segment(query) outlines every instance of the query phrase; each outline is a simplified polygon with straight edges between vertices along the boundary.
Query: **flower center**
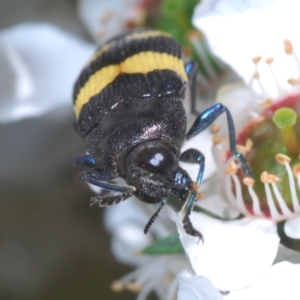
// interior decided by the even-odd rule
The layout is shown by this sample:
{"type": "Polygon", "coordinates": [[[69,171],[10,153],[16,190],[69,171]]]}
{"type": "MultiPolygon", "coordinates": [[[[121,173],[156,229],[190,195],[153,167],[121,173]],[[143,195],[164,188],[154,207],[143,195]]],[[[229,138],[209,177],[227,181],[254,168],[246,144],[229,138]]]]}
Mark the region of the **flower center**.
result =
{"type": "MultiPolygon", "coordinates": [[[[299,198],[300,194],[299,177],[299,151],[300,123],[300,118],[296,118],[300,113],[300,93],[291,95],[267,108],[261,115],[260,121],[252,122],[241,132],[237,138],[237,143],[241,145],[246,145],[251,141],[252,147],[248,147],[246,157],[252,169],[255,181],[238,186],[236,180],[232,179],[232,191],[236,198],[239,195],[242,199],[244,213],[269,217],[277,221],[289,218],[296,214],[300,214],[299,198]],[[293,166],[294,176],[292,170],[293,166]]],[[[235,176],[242,181],[244,176],[241,169],[237,169],[235,176]]]]}

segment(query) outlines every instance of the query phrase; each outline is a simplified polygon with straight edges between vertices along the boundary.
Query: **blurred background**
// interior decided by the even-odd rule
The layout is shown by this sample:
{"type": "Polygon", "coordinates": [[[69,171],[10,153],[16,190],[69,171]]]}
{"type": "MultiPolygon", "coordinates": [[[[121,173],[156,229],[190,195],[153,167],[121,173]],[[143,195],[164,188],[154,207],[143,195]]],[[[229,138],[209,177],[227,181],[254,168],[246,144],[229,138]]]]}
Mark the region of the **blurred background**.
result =
{"type": "MultiPolygon", "coordinates": [[[[62,299],[135,299],[136,295],[128,292],[113,294],[110,290],[110,283],[129,272],[129,267],[123,266],[115,261],[110,251],[110,240],[102,224],[103,209],[90,209],[88,205],[92,193],[80,179],[81,173],[71,164],[71,156],[85,152],[85,143],[75,131],[72,125],[75,121],[71,101],[72,86],[69,86],[69,107],[62,112],[60,108],[35,118],[27,118],[18,121],[0,124],[1,151],[0,160],[0,280],[0,300],[15,299],[29,300],[62,299]]],[[[89,43],[93,42],[78,17],[76,0],[0,0],[0,30],[6,29],[11,26],[25,22],[49,22],[74,35],[83,39],[89,43]]],[[[1,87],[9,85],[9,77],[1,74],[1,87]]]]}

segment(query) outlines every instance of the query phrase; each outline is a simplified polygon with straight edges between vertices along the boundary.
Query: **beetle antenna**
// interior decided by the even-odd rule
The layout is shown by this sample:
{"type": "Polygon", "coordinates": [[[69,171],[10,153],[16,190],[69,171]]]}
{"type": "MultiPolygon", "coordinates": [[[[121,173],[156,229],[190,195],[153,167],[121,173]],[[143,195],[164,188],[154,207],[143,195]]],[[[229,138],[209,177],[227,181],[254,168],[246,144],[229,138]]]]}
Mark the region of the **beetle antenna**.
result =
{"type": "Polygon", "coordinates": [[[144,229],[144,234],[148,234],[147,233],[154,222],[158,216],[159,213],[165,204],[167,200],[165,198],[161,203],[157,210],[152,216],[149,220],[144,229]]]}

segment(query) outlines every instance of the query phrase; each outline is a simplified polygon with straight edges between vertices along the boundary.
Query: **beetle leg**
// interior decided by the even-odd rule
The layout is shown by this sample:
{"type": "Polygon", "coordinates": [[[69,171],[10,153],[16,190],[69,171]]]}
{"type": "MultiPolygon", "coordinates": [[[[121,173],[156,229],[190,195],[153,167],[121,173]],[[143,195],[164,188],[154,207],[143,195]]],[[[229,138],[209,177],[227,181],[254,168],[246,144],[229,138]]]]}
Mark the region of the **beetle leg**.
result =
{"type": "Polygon", "coordinates": [[[183,210],[183,220],[182,218],[183,227],[186,233],[192,236],[199,237],[203,242],[203,235],[193,227],[192,222],[191,222],[189,217],[194,206],[194,204],[196,200],[197,192],[193,191],[189,197],[183,210]]]}
{"type": "Polygon", "coordinates": [[[93,157],[89,155],[77,155],[79,156],[74,156],[72,159],[73,162],[76,166],[81,167],[88,168],[92,168],[96,166],[96,163],[93,157]]]}
{"type": "MultiPolygon", "coordinates": [[[[183,218],[182,220],[184,229],[186,233],[190,235],[199,237],[202,241],[203,240],[203,236],[200,232],[195,229],[194,228],[190,220],[189,216],[193,208],[195,202],[197,198],[197,191],[192,191],[185,205],[183,212],[183,218]]],[[[205,158],[203,154],[199,151],[195,149],[189,149],[180,154],[180,159],[181,161],[189,163],[196,163],[200,165],[200,166],[197,178],[197,186],[200,186],[203,176],[205,164],[205,158]]]]}
{"type": "Polygon", "coordinates": [[[107,206],[106,207],[113,205],[119,204],[120,202],[125,200],[132,196],[133,190],[134,189],[127,189],[129,190],[125,191],[120,194],[113,196],[96,196],[91,198],[90,201],[90,205],[91,207],[97,204],[101,207],[107,206]]]}
{"type": "Polygon", "coordinates": [[[198,68],[198,64],[196,61],[192,60],[191,61],[187,63],[185,67],[185,71],[188,77],[190,88],[191,107],[191,112],[195,114],[198,114],[196,110],[196,91],[197,87],[196,82],[198,68]]]}
{"type": "Polygon", "coordinates": [[[115,177],[110,175],[102,174],[96,169],[84,172],[82,179],[86,182],[100,187],[104,189],[121,193],[114,196],[101,196],[101,195],[91,198],[90,205],[92,206],[97,203],[100,206],[109,206],[114,204],[118,204],[118,203],[127,199],[132,196],[133,192],[135,191],[135,187],[131,186],[122,186],[104,181],[115,177]]]}
{"type": "Polygon", "coordinates": [[[226,114],[228,126],[230,150],[232,154],[236,156],[236,157],[240,162],[243,170],[246,176],[253,177],[251,169],[247,161],[243,155],[237,151],[236,146],[235,130],[233,120],[230,112],[227,107],[224,106],[220,103],[218,103],[201,112],[196,119],[194,123],[186,135],[187,140],[197,135],[213,123],[219,115],[221,115],[224,111],[226,114]]]}
{"type": "Polygon", "coordinates": [[[167,200],[168,199],[164,199],[161,203],[157,210],[152,216],[149,220],[144,229],[144,233],[147,234],[147,233],[154,222],[158,216],[159,213],[165,204],[166,204],[167,200]]]}
{"type": "Polygon", "coordinates": [[[179,160],[181,161],[189,163],[196,163],[200,165],[200,167],[197,178],[197,185],[200,186],[203,176],[205,164],[205,158],[203,154],[199,151],[195,149],[189,149],[180,154],[179,160]]]}

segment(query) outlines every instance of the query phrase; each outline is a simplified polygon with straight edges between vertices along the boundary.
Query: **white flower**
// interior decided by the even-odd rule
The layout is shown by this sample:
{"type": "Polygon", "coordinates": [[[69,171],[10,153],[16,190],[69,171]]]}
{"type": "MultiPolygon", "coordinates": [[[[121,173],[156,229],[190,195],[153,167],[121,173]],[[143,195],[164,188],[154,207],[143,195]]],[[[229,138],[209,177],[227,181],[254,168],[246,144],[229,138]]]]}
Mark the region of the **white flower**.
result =
{"type": "Polygon", "coordinates": [[[184,254],[148,255],[139,253],[144,249],[158,239],[166,237],[175,232],[175,226],[168,215],[171,209],[167,207],[161,212],[158,218],[153,225],[147,235],[143,234],[143,229],[148,220],[155,210],[154,206],[145,204],[133,198],[107,209],[105,216],[105,224],[112,237],[112,251],[117,260],[123,263],[136,267],[136,269],[123,277],[112,284],[113,291],[117,292],[126,289],[138,293],[137,300],[145,300],[150,293],[154,291],[158,295],[160,299],[169,300],[174,299],[178,286],[176,275],[183,270],[187,269],[191,269],[190,265],[184,254]]]}
{"type": "MultiPolygon", "coordinates": [[[[300,22],[298,15],[298,3],[292,0],[245,1],[241,0],[235,1],[214,1],[204,0],[196,9],[194,14],[193,21],[195,26],[204,32],[213,51],[219,57],[231,67],[248,83],[252,80],[252,76],[254,71],[252,60],[255,57],[260,56],[264,59],[271,57],[275,59],[272,67],[280,84],[283,89],[290,89],[287,79],[291,78],[294,73],[299,77],[299,67],[295,62],[291,64],[292,57],[287,57],[283,51],[281,46],[286,39],[291,40],[295,48],[300,50],[299,30],[300,22]]],[[[278,97],[278,91],[268,64],[262,64],[259,66],[263,82],[263,86],[268,92],[270,97],[278,97]]]]}
{"type": "Polygon", "coordinates": [[[71,101],[71,90],[76,77],[83,65],[94,50],[93,46],[78,39],[49,24],[45,23],[34,24],[28,23],[15,26],[11,28],[4,30],[0,33],[0,58],[1,64],[0,77],[6,79],[0,81],[1,94],[0,107],[0,122],[7,122],[19,120],[23,118],[36,117],[59,107],[64,111],[68,111],[71,101]]]}
{"type": "Polygon", "coordinates": [[[201,276],[193,276],[183,271],[179,276],[179,282],[178,300],[217,300],[221,299],[226,300],[251,300],[280,299],[299,300],[299,293],[298,282],[300,274],[300,264],[295,265],[287,262],[283,262],[273,266],[268,272],[265,278],[257,284],[253,286],[221,296],[211,283],[205,278],[201,276]]]}
{"type": "MultiPolygon", "coordinates": [[[[211,221],[207,216],[194,212],[191,217],[193,224],[204,236],[204,244],[186,235],[182,228],[181,223],[177,222],[182,242],[196,274],[189,279],[197,283],[199,275],[207,277],[213,285],[207,284],[208,296],[215,292],[214,288],[223,291],[223,299],[299,299],[300,295],[295,278],[299,278],[300,266],[282,261],[288,257],[283,246],[278,247],[279,239],[276,232],[276,221],[298,215],[297,204],[299,200],[295,200],[293,193],[298,190],[298,182],[289,176],[291,170],[285,160],[282,161],[284,165],[283,173],[287,178],[287,185],[292,194],[293,200],[289,207],[290,214],[283,203],[286,199],[276,189],[277,179],[269,174],[263,182],[268,203],[266,211],[253,186],[248,182],[248,192],[253,202],[250,210],[245,200],[245,194],[242,190],[242,177],[234,172],[227,177],[223,173],[234,159],[228,155],[228,147],[225,142],[213,148],[217,159],[219,178],[214,179],[226,187],[218,198],[227,199],[233,207],[248,216],[240,220],[207,224],[211,221]],[[267,210],[272,219],[257,218],[266,215],[267,210]],[[276,262],[272,267],[277,250],[279,250],[276,262]],[[277,205],[273,197],[280,203],[277,205]]],[[[195,11],[194,23],[206,36],[213,51],[239,74],[244,81],[225,86],[219,93],[218,101],[226,105],[232,113],[237,131],[245,135],[246,129],[242,130],[248,123],[262,121],[261,114],[267,109],[271,109],[274,102],[287,96],[299,94],[299,67],[297,51],[300,47],[297,30],[299,19],[296,13],[296,3],[291,1],[207,1],[203,0],[195,11]]],[[[201,299],[201,287],[196,288],[191,284],[184,293],[196,296],[178,298],[181,299],[201,299]]],[[[292,235],[299,237],[299,220],[294,218],[292,223],[287,222],[292,235]]],[[[244,149],[239,145],[239,150],[249,155],[251,145],[243,143],[244,149]]],[[[300,255],[293,251],[293,261],[300,262],[300,255]]],[[[221,119],[221,130],[220,134],[224,134],[225,123],[221,119]]],[[[182,295],[183,285],[179,284],[179,295],[182,295]]],[[[222,207],[222,216],[229,211],[222,207]]],[[[239,173],[239,165],[232,165],[232,171],[236,167],[239,173]]],[[[213,199],[208,195],[206,202],[213,199]]],[[[238,135],[238,141],[243,139],[238,135]]],[[[217,294],[214,299],[220,299],[217,294]]]]}
{"type": "Polygon", "coordinates": [[[254,219],[250,217],[231,221],[226,221],[216,220],[197,212],[191,214],[191,220],[195,228],[203,234],[204,238],[204,242],[199,241],[195,238],[185,234],[180,221],[178,221],[178,226],[182,243],[188,255],[193,268],[196,274],[207,277],[214,285],[218,290],[226,292],[240,289],[244,287],[253,285],[263,278],[275,259],[277,252],[279,241],[276,230],[275,224],[271,221],[260,219],[254,219]]]}
{"type": "Polygon", "coordinates": [[[210,281],[206,277],[202,276],[196,276],[191,274],[186,271],[182,271],[178,276],[179,286],[177,297],[178,296],[177,300],[222,300],[223,298],[210,281]]]}
{"type": "MultiPolygon", "coordinates": [[[[276,108],[283,106],[296,107],[299,100],[300,66],[299,62],[300,46],[298,35],[299,19],[296,15],[297,6],[294,1],[273,0],[264,2],[256,1],[245,2],[217,1],[212,5],[207,1],[203,1],[196,10],[193,18],[194,24],[206,34],[212,49],[222,60],[233,68],[243,79],[245,83],[236,83],[222,88],[219,93],[218,100],[227,106],[233,114],[237,131],[243,138],[237,139],[245,141],[245,136],[253,133],[245,128],[257,124],[268,115],[273,114],[276,108]],[[222,28],[222,34],[215,29],[222,28]]],[[[275,169],[278,163],[284,165],[286,170],[279,175],[268,170],[260,177],[255,178],[255,182],[262,181],[265,191],[266,204],[263,203],[261,194],[257,194],[257,187],[249,185],[249,198],[252,202],[250,212],[248,200],[236,201],[246,196],[243,186],[233,173],[232,178],[237,193],[232,193],[231,188],[227,188],[226,194],[228,198],[242,213],[260,216],[268,214],[276,221],[289,219],[285,224],[285,233],[294,238],[299,238],[300,232],[299,218],[300,206],[298,198],[300,178],[296,162],[296,155],[283,156],[279,153],[273,153],[278,154],[273,164],[275,169]],[[289,201],[280,184],[286,177],[291,195],[289,201]],[[292,172],[298,177],[294,180],[292,172]],[[267,207],[268,213],[263,207],[267,207]]],[[[249,156],[253,155],[252,145],[248,143],[248,149],[243,148],[249,156]]],[[[229,187],[230,181],[227,175],[225,186],[229,187]]]]}
{"type": "Polygon", "coordinates": [[[300,274],[300,265],[298,264],[295,265],[288,262],[283,262],[272,266],[265,278],[258,284],[249,288],[234,292],[224,297],[224,300],[241,300],[239,299],[247,300],[258,299],[256,300],[271,299],[284,299],[295,300],[299,299],[298,281],[300,274]]]}
{"type": "Polygon", "coordinates": [[[143,4],[146,6],[148,3],[141,3],[139,0],[115,0],[111,1],[103,0],[78,0],[78,10],[80,19],[96,42],[101,42],[106,39],[107,39],[143,22],[145,17],[147,7],[143,8],[143,4]]]}

